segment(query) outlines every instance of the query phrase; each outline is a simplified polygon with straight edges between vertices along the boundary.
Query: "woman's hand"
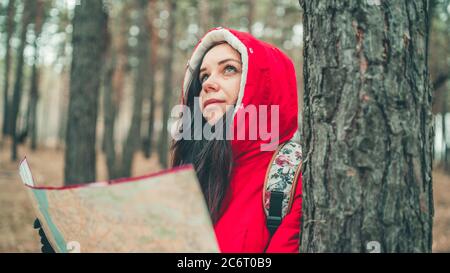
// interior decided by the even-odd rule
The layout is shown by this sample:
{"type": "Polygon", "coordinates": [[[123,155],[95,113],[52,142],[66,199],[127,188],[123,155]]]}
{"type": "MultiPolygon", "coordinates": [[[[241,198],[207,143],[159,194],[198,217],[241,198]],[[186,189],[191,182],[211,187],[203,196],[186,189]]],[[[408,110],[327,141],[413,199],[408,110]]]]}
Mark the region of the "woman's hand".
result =
{"type": "Polygon", "coordinates": [[[54,249],[51,246],[43,230],[40,222],[38,218],[36,218],[34,222],[34,229],[39,229],[38,232],[41,239],[40,240],[42,245],[41,249],[42,253],[55,253],[54,249]]]}

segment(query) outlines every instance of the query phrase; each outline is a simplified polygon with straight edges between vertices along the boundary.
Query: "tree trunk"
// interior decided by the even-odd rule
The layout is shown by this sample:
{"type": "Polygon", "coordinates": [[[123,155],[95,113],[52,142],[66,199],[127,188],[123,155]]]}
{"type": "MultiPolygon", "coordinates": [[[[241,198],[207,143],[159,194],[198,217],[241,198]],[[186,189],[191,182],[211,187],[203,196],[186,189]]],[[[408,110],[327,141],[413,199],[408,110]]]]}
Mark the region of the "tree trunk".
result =
{"type": "Polygon", "coordinates": [[[209,1],[209,10],[206,16],[212,17],[212,27],[226,26],[227,20],[228,7],[229,3],[228,1],[209,1]]]}
{"type": "Polygon", "coordinates": [[[218,25],[222,26],[227,27],[229,22],[229,17],[230,13],[229,6],[230,2],[228,1],[220,1],[219,11],[218,16],[219,14],[218,21],[218,25]]]}
{"type": "Polygon", "coordinates": [[[144,153],[146,158],[150,158],[153,148],[154,123],[155,119],[155,105],[156,107],[155,98],[155,77],[157,64],[158,50],[158,38],[156,34],[153,23],[153,19],[156,13],[156,1],[150,0],[150,13],[148,22],[150,33],[150,40],[149,69],[148,73],[149,83],[149,95],[150,107],[148,129],[148,133],[147,137],[145,141],[144,149],[144,153]]]}
{"type": "Polygon", "coordinates": [[[162,128],[159,146],[159,160],[162,166],[165,168],[168,166],[168,123],[167,125],[170,112],[170,107],[171,97],[173,92],[172,87],[172,70],[173,56],[175,52],[175,23],[176,1],[174,0],[170,0],[169,17],[169,24],[167,44],[168,51],[166,57],[167,57],[166,62],[164,74],[164,84],[163,107],[163,113],[162,128]]]}
{"type": "MultiPolygon", "coordinates": [[[[114,179],[118,177],[117,171],[116,158],[115,143],[114,139],[115,121],[117,113],[117,102],[115,99],[115,92],[113,82],[113,78],[117,65],[117,55],[116,50],[112,41],[112,36],[109,28],[108,27],[107,38],[108,42],[106,59],[103,77],[103,109],[104,127],[102,149],[106,156],[106,163],[109,179],[114,179]]],[[[108,22],[108,26],[111,26],[111,22],[108,22]]],[[[121,35],[118,35],[120,41],[121,35]]]]}
{"type": "Polygon", "coordinates": [[[248,8],[248,29],[249,33],[252,33],[252,27],[254,23],[255,15],[255,10],[256,6],[255,4],[255,0],[250,0],[247,2],[248,8]]]}
{"type": "Polygon", "coordinates": [[[303,138],[303,214],[300,252],[430,252],[432,244],[433,205],[431,172],[432,164],[433,132],[431,108],[431,96],[427,60],[427,31],[429,20],[426,1],[383,1],[381,5],[379,0],[345,2],[321,0],[315,1],[300,0],[304,13],[304,115],[303,138]]]}
{"type": "MultiPolygon", "coordinates": [[[[435,80],[433,81],[432,86],[434,91],[436,91],[440,89],[441,87],[445,85],[450,76],[446,73],[445,72],[442,74],[437,75],[435,80]]],[[[447,90],[446,88],[445,90],[447,90]]],[[[443,92],[445,92],[444,90],[443,92]]]]}
{"type": "Polygon", "coordinates": [[[447,90],[443,90],[442,107],[442,134],[443,142],[442,140],[443,146],[443,156],[441,159],[442,164],[444,171],[448,172],[450,168],[448,160],[448,153],[447,155],[448,149],[447,136],[446,121],[447,107],[447,101],[448,97],[447,90]]]}
{"type": "Polygon", "coordinates": [[[4,84],[4,102],[3,125],[2,132],[4,136],[10,134],[9,125],[10,125],[9,114],[10,109],[9,104],[9,77],[10,73],[11,53],[10,41],[14,31],[15,2],[15,0],[10,0],[8,4],[7,11],[6,31],[5,50],[6,51],[5,55],[4,84]]]}
{"type": "Polygon", "coordinates": [[[70,82],[70,90],[68,120],[66,138],[65,167],[65,184],[71,184],[84,183],[95,181],[96,177],[96,132],[99,90],[102,67],[105,47],[105,42],[107,30],[107,15],[104,10],[102,0],[81,0],[78,6],[76,6],[73,21],[73,32],[72,45],[73,49],[70,82]]]}
{"type": "Polygon", "coordinates": [[[113,47],[109,48],[109,52],[105,69],[103,95],[104,124],[104,128],[103,143],[104,151],[106,155],[106,163],[108,171],[108,175],[109,179],[114,179],[118,177],[117,171],[116,160],[116,156],[114,136],[115,124],[115,120],[117,113],[117,103],[114,98],[115,92],[113,84],[113,76],[115,72],[116,62],[116,54],[113,47]]]}
{"type": "Polygon", "coordinates": [[[28,120],[28,126],[31,136],[31,146],[32,150],[36,150],[37,146],[37,117],[36,113],[37,109],[37,105],[39,94],[39,76],[40,72],[38,67],[39,55],[39,50],[38,46],[37,41],[41,33],[43,24],[45,19],[44,12],[44,4],[42,0],[38,0],[36,3],[35,30],[35,35],[33,43],[34,51],[34,59],[32,69],[29,106],[28,109],[29,113],[28,120]]]}
{"type": "Polygon", "coordinates": [[[210,17],[210,9],[209,4],[210,4],[208,0],[199,0],[197,3],[197,5],[200,23],[200,33],[202,34],[206,32],[211,26],[210,17]]]}
{"type": "Polygon", "coordinates": [[[148,0],[138,0],[138,24],[140,27],[138,36],[137,53],[138,59],[139,61],[137,69],[137,74],[135,78],[134,93],[134,99],[132,120],[128,135],[124,147],[123,145],[121,177],[127,177],[131,176],[132,166],[135,153],[140,148],[142,115],[143,100],[144,90],[148,88],[147,80],[149,63],[148,64],[149,56],[149,34],[147,26],[148,18],[147,14],[148,0]]]}
{"type": "Polygon", "coordinates": [[[20,43],[19,47],[17,51],[17,59],[15,79],[12,104],[11,107],[10,131],[12,138],[13,142],[11,148],[11,160],[16,162],[17,158],[17,147],[20,141],[19,138],[25,138],[27,132],[17,132],[17,121],[19,114],[22,93],[23,83],[24,50],[26,45],[26,38],[27,30],[33,15],[32,13],[34,10],[34,1],[26,1],[23,6],[22,25],[20,36],[20,43]]]}
{"type": "Polygon", "coordinates": [[[106,161],[109,179],[114,179],[121,176],[120,172],[121,164],[120,158],[116,152],[116,147],[114,138],[115,132],[115,125],[116,119],[119,109],[124,87],[128,63],[127,59],[129,50],[127,45],[128,31],[131,24],[129,15],[132,7],[132,2],[127,2],[121,9],[117,21],[111,20],[111,45],[109,48],[109,53],[108,60],[105,72],[104,85],[104,95],[103,99],[104,121],[103,150],[106,155],[106,161]]]}
{"type": "Polygon", "coordinates": [[[67,110],[69,102],[70,90],[70,80],[69,67],[65,66],[62,69],[60,78],[62,83],[62,87],[60,91],[61,95],[58,103],[59,113],[60,117],[58,123],[58,140],[57,144],[58,150],[64,146],[66,139],[68,120],[68,112],[67,110]]]}

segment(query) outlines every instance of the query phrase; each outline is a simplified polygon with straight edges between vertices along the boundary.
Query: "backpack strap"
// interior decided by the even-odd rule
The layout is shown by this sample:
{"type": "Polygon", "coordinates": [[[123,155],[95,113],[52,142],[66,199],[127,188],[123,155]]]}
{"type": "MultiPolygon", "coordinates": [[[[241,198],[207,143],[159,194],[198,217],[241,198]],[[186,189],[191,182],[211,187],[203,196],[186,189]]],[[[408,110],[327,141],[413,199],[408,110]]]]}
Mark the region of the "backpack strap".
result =
{"type": "Polygon", "coordinates": [[[301,173],[302,157],[301,145],[293,141],[287,141],[278,147],[268,167],[265,179],[263,194],[263,201],[264,209],[267,219],[267,226],[271,234],[273,234],[281,223],[282,219],[288,214],[291,208],[299,174],[301,173]]]}

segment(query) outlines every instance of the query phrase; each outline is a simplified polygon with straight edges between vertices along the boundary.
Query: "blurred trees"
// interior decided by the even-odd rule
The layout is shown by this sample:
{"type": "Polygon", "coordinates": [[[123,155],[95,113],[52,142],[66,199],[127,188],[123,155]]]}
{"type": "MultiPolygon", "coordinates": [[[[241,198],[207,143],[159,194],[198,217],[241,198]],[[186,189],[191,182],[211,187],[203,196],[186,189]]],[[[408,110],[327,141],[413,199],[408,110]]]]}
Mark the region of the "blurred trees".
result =
{"type": "Polygon", "coordinates": [[[26,38],[28,27],[34,16],[36,1],[25,1],[22,7],[23,9],[21,23],[21,27],[19,39],[20,43],[17,52],[17,61],[16,66],[15,79],[13,91],[13,97],[11,105],[11,116],[8,122],[10,122],[9,128],[13,143],[11,147],[12,148],[11,155],[11,160],[17,160],[17,146],[28,133],[26,129],[18,132],[17,127],[20,103],[22,98],[23,79],[24,61],[24,52],[26,44],[27,43],[26,38]]]}
{"type": "Polygon", "coordinates": [[[136,73],[134,86],[133,109],[131,124],[125,144],[123,147],[122,158],[122,167],[120,175],[122,177],[129,177],[131,174],[131,168],[135,152],[141,147],[141,134],[142,112],[144,93],[148,93],[149,85],[149,79],[148,75],[150,64],[150,55],[149,50],[150,38],[148,24],[148,0],[137,0],[137,7],[136,11],[137,17],[136,21],[138,28],[136,52],[137,58],[136,73]]]}
{"type": "Polygon", "coordinates": [[[39,86],[40,70],[38,65],[39,59],[39,52],[38,43],[42,29],[43,24],[46,18],[44,0],[36,0],[35,7],[34,25],[33,50],[33,57],[30,88],[30,92],[29,103],[26,122],[27,122],[27,127],[26,131],[29,131],[31,138],[31,146],[32,150],[36,150],[37,146],[37,105],[39,94],[39,86]]]}
{"type": "Polygon", "coordinates": [[[248,21],[248,27],[247,25],[248,32],[252,33],[252,28],[250,27],[254,24],[255,14],[255,9],[256,7],[255,0],[249,0],[247,4],[248,6],[248,13],[247,17],[248,21]]]}
{"type": "Polygon", "coordinates": [[[104,107],[103,111],[105,128],[103,138],[103,149],[106,155],[109,178],[127,177],[131,175],[134,158],[139,149],[143,150],[147,157],[150,157],[153,134],[153,125],[155,109],[155,103],[154,96],[156,55],[152,50],[156,50],[156,43],[150,15],[156,14],[155,1],[133,0],[117,7],[117,16],[109,21],[111,43],[108,53],[107,64],[104,79],[104,107]],[[134,75],[132,116],[128,133],[125,139],[120,153],[116,152],[115,127],[116,118],[121,105],[119,101],[123,94],[125,79],[128,74],[128,70],[134,71],[129,75],[134,75]],[[150,105],[147,135],[144,134],[143,119],[145,115],[143,108],[147,95],[150,105]],[[129,61],[136,61],[131,68],[129,61]],[[131,19],[130,14],[137,15],[131,19]],[[129,60],[130,56],[135,58],[129,60]],[[129,45],[129,41],[134,41],[129,45]]]}
{"type": "Polygon", "coordinates": [[[143,143],[143,147],[144,153],[146,158],[150,158],[153,150],[154,145],[153,141],[154,135],[155,112],[156,103],[155,99],[156,87],[155,83],[158,59],[158,46],[159,42],[154,24],[154,19],[157,13],[156,4],[156,0],[150,0],[149,7],[149,12],[148,29],[150,37],[150,43],[149,66],[148,72],[145,77],[148,77],[149,99],[149,109],[147,127],[148,125],[147,133],[144,137],[143,143]]]}
{"type": "Polygon", "coordinates": [[[431,22],[429,49],[429,68],[433,90],[433,113],[436,114],[435,121],[436,126],[435,131],[436,135],[435,146],[435,160],[448,172],[450,172],[450,115],[448,114],[449,108],[449,98],[448,94],[450,87],[449,83],[450,77],[450,0],[430,0],[431,22]]]}
{"type": "Polygon", "coordinates": [[[171,108],[171,101],[173,90],[173,86],[172,79],[173,69],[172,69],[174,57],[175,43],[175,27],[176,19],[175,14],[177,6],[177,1],[175,0],[168,1],[169,9],[169,18],[168,37],[166,47],[167,47],[164,74],[163,106],[163,120],[159,146],[159,160],[160,164],[164,167],[168,167],[168,134],[169,126],[168,122],[163,122],[169,120],[169,116],[171,108]]]}
{"type": "Polygon", "coordinates": [[[199,24],[200,32],[204,33],[205,32],[210,28],[210,21],[211,17],[209,15],[209,2],[211,1],[203,0],[199,0],[198,2],[197,0],[197,5],[198,11],[197,11],[199,18],[199,24]]]}
{"type": "Polygon", "coordinates": [[[105,69],[103,81],[103,117],[104,123],[103,144],[103,151],[106,155],[106,163],[108,171],[108,175],[110,179],[120,177],[122,169],[122,160],[116,151],[115,130],[116,119],[120,109],[126,77],[129,69],[128,54],[129,50],[128,43],[130,20],[130,11],[133,7],[130,2],[123,4],[109,10],[110,14],[108,24],[108,39],[109,43],[107,53],[105,69]]]}

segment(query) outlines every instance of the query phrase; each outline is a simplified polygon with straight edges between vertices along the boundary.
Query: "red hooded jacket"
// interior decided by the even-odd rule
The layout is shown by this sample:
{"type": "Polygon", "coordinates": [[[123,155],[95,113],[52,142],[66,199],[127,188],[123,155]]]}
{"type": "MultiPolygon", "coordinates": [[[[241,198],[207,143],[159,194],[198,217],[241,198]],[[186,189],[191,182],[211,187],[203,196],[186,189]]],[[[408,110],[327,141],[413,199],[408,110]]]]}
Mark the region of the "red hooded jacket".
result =
{"type": "MultiPolygon", "coordinates": [[[[265,178],[268,166],[275,151],[261,151],[261,144],[270,143],[259,132],[256,140],[231,140],[233,156],[233,165],[230,186],[222,204],[221,215],[214,228],[221,252],[298,252],[301,212],[301,174],[299,176],[291,210],[282,221],[276,232],[271,237],[267,227],[262,198],[265,178]]],[[[219,27],[211,30],[199,41],[188,64],[183,85],[183,101],[190,82],[193,68],[197,66],[206,49],[212,44],[219,41],[226,41],[240,53],[243,64],[240,89],[236,106],[243,106],[236,109],[233,119],[234,127],[237,123],[236,114],[249,105],[279,105],[279,118],[277,123],[279,130],[279,144],[292,139],[298,127],[298,106],[296,76],[292,61],[276,47],[261,41],[246,33],[219,27]]],[[[250,121],[247,114],[245,121],[245,129],[247,133],[250,121]]],[[[268,111],[269,128],[270,132],[270,112],[268,111]]]]}

